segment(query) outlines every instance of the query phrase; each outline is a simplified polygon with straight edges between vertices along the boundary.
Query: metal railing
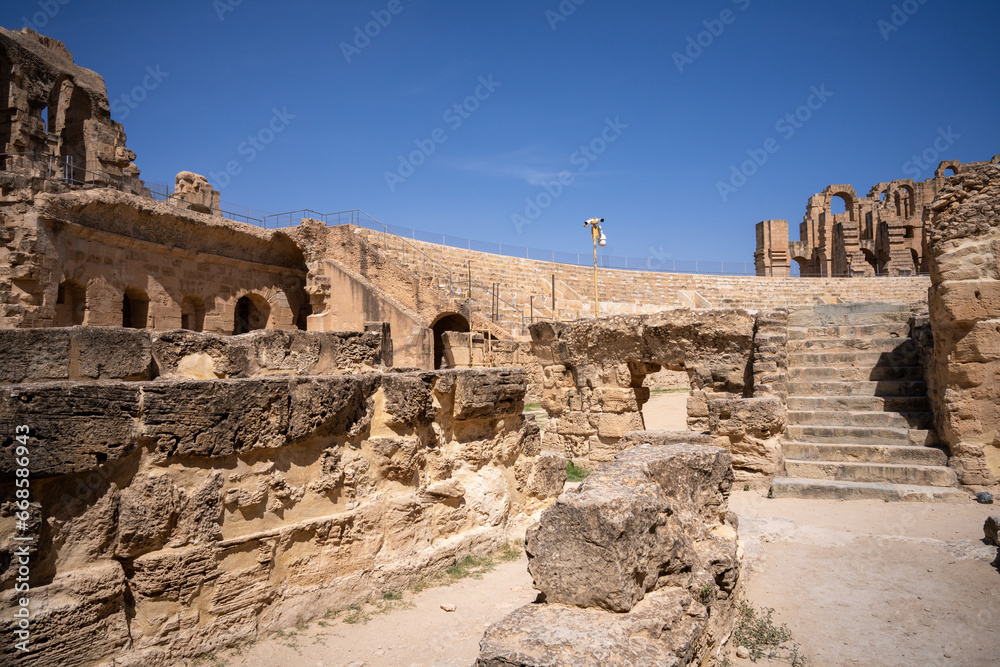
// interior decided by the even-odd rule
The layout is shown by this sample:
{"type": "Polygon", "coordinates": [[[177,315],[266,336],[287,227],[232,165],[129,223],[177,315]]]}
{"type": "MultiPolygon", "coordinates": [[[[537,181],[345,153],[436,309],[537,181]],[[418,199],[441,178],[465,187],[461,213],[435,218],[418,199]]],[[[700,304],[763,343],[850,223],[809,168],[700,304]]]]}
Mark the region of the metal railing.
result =
{"type": "Polygon", "coordinates": [[[362,209],[355,209],[323,214],[309,208],[295,211],[265,216],[263,226],[267,229],[276,229],[300,225],[303,219],[312,219],[320,221],[328,225],[351,225],[371,230],[383,235],[383,245],[387,248],[389,238],[398,241],[404,262],[407,250],[438,267],[448,279],[447,293],[452,298],[460,291],[459,285],[468,286],[480,289],[506,305],[520,317],[522,328],[526,319],[525,313],[514,304],[502,298],[491,288],[466,278],[455,279],[451,269],[434,258],[429,254],[409,241],[396,231],[401,228],[382,223],[362,209]]]}

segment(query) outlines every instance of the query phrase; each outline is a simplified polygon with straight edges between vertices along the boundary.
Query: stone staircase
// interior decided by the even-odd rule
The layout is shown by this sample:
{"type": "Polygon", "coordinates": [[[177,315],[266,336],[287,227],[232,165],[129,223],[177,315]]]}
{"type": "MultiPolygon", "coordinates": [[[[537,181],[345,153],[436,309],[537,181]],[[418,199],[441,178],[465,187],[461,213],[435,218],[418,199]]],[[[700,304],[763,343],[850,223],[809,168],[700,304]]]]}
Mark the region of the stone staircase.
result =
{"type": "Polygon", "coordinates": [[[863,498],[923,501],[967,501],[967,495],[957,487],[956,473],[948,467],[946,453],[935,447],[937,441],[918,350],[909,336],[909,306],[905,304],[854,303],[850,304],[825,304],[788,313],[788,419],[783,446],[785,476],[773,480],[771,490],[774,497],[845,499],[863,498]]]}

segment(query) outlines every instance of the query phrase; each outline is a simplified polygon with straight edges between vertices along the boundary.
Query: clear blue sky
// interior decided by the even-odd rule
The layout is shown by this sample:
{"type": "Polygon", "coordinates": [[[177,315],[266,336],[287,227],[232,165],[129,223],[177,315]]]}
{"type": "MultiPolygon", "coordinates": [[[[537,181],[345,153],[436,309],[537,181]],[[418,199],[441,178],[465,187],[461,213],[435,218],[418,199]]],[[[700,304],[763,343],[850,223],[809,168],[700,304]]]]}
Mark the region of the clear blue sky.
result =
{"type": "Polygon", "coordinates": [[[361,207],[383,222],[473,239],[588,253],[591,241],[581,222],[592,215],[606,218],[609,254],[752,262],[756,221],[786,217],[797,230],[809,195],[832,183],[851,183],[863,195],[878,181],[933,173],[910,162],[912,157],[948,144],[940,159],[986,160],[1000,151],[1000,3],[938,0],[813,2],[746,0],[612,2],[608,0],[377,0],[334,2],[235,0],[179,0],[155,3],[72,0],[3,0],[0,24],[17,30],[27,24],[66,43],[78,63],[105,76],[116,119],[123,122],[145,180],[170,183],[179,170],[221,175],[232,162],[239,174],[214,179],[225,203],[274,213],[303,208],[332,211],[361,207]],[[719,184],[750,157],[768,158],[740,187],[720,195],[719,184]],[[525,200],[546,205],[533,211],[525,200]]]}

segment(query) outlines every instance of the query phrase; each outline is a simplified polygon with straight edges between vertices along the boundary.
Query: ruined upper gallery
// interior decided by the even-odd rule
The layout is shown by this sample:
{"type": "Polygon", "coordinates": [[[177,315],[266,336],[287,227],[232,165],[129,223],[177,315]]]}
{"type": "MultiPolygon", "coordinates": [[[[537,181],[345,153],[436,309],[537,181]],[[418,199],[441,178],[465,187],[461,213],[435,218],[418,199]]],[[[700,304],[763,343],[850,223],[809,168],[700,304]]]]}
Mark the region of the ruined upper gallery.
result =
{"type": "MultiPolygon", "coordinates": [[[[925,231],[931,218],[931,204],[949,176],[964,173],[986,163],[962,163],[950,159],[940,163],[933,178],[921,182],[905,179],[880,182],[871,189],[866,197],[859,197],[851,185],[831,185],[809,199],[805,216],[800,226],[800,241],[789,241],[788,221],[784,220],[769,220],[758,223],[755,259],[757,276],[790,276],[793,260],[802,276],[869,276],[880,275],[903,276],[928,273],[928,256],[925,231]],[[842,203],[835,207],[834,202],[838,198],[842,203]],[[835,212],[842,205],[843,212],[835,212]]],[[[1000,164],[999,155],[992,158],[991,164],[1000,164]]]]}
{"type": "Polygon", "coordinates": [[[134,153],[126,147],[124,130],[119,122],[112,120],[105,82],[101,76],[74,63],[72,55],[62,42],[43,36],[27,28],[17,32],[0,28],[0,145],[8,163],[22,164],[44,160],[51,174],[76,183],[116,184],[137,192],[142,189],[134,153]]]}

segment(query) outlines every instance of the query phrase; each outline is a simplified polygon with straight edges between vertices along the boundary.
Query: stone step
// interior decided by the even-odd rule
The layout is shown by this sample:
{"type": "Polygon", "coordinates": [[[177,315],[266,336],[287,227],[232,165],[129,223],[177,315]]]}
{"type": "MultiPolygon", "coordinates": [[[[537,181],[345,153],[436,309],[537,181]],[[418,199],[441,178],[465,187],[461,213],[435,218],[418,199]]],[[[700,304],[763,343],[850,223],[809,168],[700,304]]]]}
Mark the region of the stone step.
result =
{"type": "Polygon", "coordinates": [[[968,493],[956,487],[942,487],[822,480],[783,478],[776,478],[772,481],[770,495],[776,498],[829,499],[856,500],[867,499],[891,501],[930,502],[947,502],[962,503],[969,502],[970,497],[968,493]]]}
{"type": "Polygon", "coordinates": [[[917,351],[913,341],[907,338],[855,338],[845,337],[843,338],[813,338],[789,340],[787,344],[788,353],[853,351],[884,352],[898,350],[902,352],[917,351]]]}
{"type": "Polygon", "coordinates": [[[824,380],[835,381],[872,381],[895,380],[923,380],[923,368],[918,366],[848,366],[830,367],[816,366],[814,367],[790,367],[787,372],[787,379],[795,381],[820,381],[824,380]]]}
{"type": "Polygon", "coordinates": [[[788,477],[800,479],[817,479],[856,482],[868,482],[941,487],[957,486],[957,476],[954,470],[945,466],[934,466],[907,464],[894,464],[867,462],[839,462],[795,460],[785,459],[785,470],[788,477]]]}
{"type": "Polygon", "coordinates": [[[897,350],[871,351],[850,350],[846,351],[800,352],[788,354],[788,368],[841,367],[888,367],[915,366],[919,365],[918,354],[915,350],[897,350]]]}
{"type": "Polygon", "coordinates": [[[933,427],[933,414],[929,412],[910,412],[906,413],[894,412],[865,411],[827,410],[804,411],[790,410],[787,414],[787,421],[788,425],[805,426],[837,426],[912,429],[926,429],[933,427]]]}
{"type": "Polygon", "coordinates": [[[824,381],[802,382],[788,381],[787,386],[788,396],[814,396],[818,397],[847,396],[920,397],[926,396],[927,390],[925,382],[921,381],[888,381],[842,382],[824,381]]]}
{"type": "Polygon", "coordinates": [[[948,458],[944,451],[931,447],[907,446],[855,445],[812,443],[799,443],[787,442],[782,445],[783,456],[787,460],[841,462],[860,462],[898,464],[911,464],[929,466],[945,466],[948,458]]]}
{"type": "Polygon", "coordinates": [[[886,312],[860,313],[831,317],[820,316],[806,312],[800,313],[789,313],[789,326],[802,327],[836,326],[843,325],[878,325],[882,324],[897,325],[908,324],[910,317],[908,309],[906,313],[886,312]]]}
{"type": "Polygon", "coordinates": [[[858,412],[865,411],[882,412],[930,412],[929,399],[924,395],[920,396],[830,396],[788,397],[787,401],[788,411],[843,411],[858,412]]]}
{"type": "Polygon", "coordinates": [[[786,429],[786,436],[790,441],[820,443],[883,445],[911,445],[908,428],[839,426],[810,426],[788,425],[786,429]]]}
{"type": "Polygon", "coordinates": [[[789,340],[868,338],[906,340],[909,336],[909,324],[892,324],[853,325],[831,326],[808,326],[788,327],[787,334],[789,340]]]}

